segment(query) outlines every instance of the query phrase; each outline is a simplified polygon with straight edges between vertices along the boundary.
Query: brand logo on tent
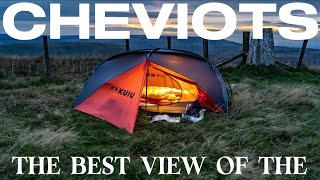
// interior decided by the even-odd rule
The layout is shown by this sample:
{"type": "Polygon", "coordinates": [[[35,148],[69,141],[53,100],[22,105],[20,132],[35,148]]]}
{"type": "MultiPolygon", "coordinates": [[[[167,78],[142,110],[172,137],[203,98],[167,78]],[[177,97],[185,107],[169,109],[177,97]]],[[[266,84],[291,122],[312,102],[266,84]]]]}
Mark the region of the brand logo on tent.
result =
{"type": "Polygon", "coordinates": [[[163,78],[166,76],[163,74],[157,74],[153,73],[149,73],[148,72],[147,77],[154,78],[163,78]]]}
{"type": "Polygon", "coordinates": [[[127,97],[132,99],[135,95],[136,94],[132,92],[125,89],[114,86],[113,85],[110,89],[110,91],[112,91],[116,93],[125,97],[127,97]]]}

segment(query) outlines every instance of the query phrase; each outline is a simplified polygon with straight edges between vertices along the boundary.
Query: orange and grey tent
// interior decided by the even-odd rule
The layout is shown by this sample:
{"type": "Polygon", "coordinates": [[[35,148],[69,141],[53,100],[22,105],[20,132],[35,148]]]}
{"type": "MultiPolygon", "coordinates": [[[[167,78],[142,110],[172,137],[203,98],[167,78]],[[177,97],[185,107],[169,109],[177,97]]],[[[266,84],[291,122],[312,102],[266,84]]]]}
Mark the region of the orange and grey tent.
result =
{"type": "Polygon", "coordinates": [[[228,99],[226,87],[222,77],[217,69],[204,58],[196,54],[184,51],[172,50],[157,50],[140,50],[123,53],[110,58],[99,65],[85,84],[81,92],[76,101],[76,110],[80,111],[99,118],[109,122],[120,128],[124,128],[131,133],[134,129],[139,108],[149,111],[163,113],[183,113],[187,105],[197,100],[203,107],[213,112],[222,113],[227,112],[228,108],[228,99]]]}

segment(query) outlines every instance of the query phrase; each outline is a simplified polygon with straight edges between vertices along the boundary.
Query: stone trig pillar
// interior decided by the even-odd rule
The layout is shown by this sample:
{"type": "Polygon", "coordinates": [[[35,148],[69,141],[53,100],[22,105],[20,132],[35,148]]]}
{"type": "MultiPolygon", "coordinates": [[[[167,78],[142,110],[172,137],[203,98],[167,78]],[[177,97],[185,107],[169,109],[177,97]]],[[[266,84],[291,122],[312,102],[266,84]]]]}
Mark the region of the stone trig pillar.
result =
{"type": "Polygon", "coordinates": [[[274,43],[273,30],[270,28],[266,28],[268,29],[263,29],[263,39],[252,39],[251,37],[251,41],[248,55],[247,64],[260,65],[266,65],[266,66],[275,64],[275,56],[274,43]]]}

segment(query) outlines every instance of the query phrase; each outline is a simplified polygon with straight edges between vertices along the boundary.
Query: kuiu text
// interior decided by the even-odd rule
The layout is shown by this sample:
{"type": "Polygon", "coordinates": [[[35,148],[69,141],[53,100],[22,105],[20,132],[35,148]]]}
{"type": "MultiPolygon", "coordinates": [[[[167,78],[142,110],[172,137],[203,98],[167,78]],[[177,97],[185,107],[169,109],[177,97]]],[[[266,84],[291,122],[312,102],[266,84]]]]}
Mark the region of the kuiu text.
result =
{"type": "Polygon", "coordinates": [[[135,95],[135,93],[122,88],[116,87],[117,86],[113,86],[109,89],[112,91],[113,91],[118,94],[123,96],[128,97],[132,99],[135,95]]]}

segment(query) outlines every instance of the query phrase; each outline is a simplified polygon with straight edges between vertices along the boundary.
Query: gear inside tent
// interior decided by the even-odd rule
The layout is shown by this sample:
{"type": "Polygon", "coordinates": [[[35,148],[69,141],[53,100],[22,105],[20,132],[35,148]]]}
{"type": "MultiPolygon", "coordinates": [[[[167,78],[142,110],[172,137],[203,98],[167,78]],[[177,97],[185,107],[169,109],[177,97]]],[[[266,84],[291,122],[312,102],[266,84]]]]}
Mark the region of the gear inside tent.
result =
{"type": "Polygon", "coordinates": [[[204,108],[210,111],[221,113],[227,112],[228,108],[228,98],[225,84],[218,70],[209,63],[202,57],[189,52],[173,50],[140,50],[120,54],[110,58],[99,65],[85,84],[76,102],[76,109],[109,122],[120,128],[124,128],[131,133],[133,132],[139,108],[152,112],[165,113],[181,113],[185,112],[187,106],[196,101],[204,108]]]}
{"type": "Polygon", "coordinates": [[[196,83],[192,80],[179,74],[157,65],[152,63],[150,63],[147,70],[146,80],[146,84],[143,88],[142,93],[140,107],[145,110],[152,112],[167,113],[182,113],[186,110],[186,105],[193,102],[197,100],[199,94],[196,83]]]}

